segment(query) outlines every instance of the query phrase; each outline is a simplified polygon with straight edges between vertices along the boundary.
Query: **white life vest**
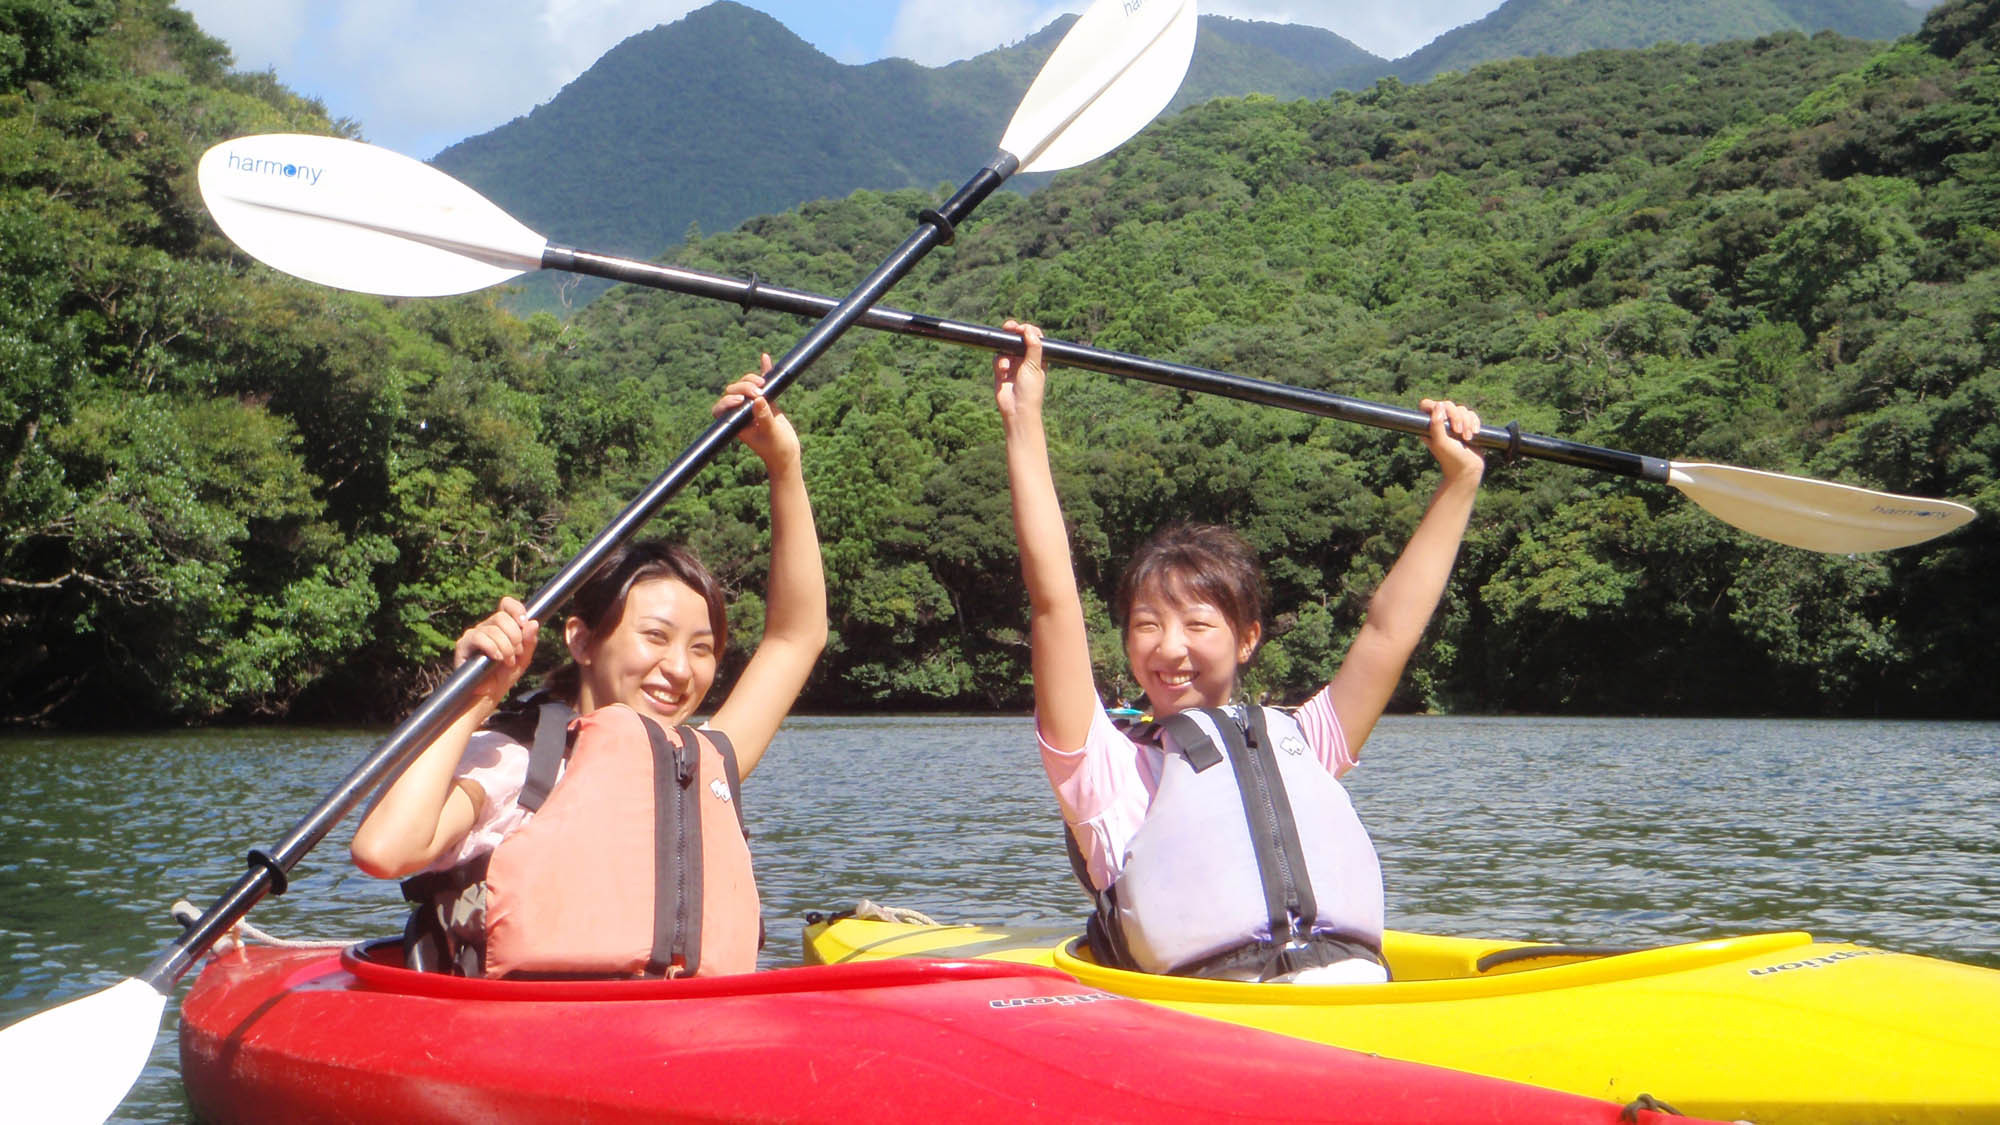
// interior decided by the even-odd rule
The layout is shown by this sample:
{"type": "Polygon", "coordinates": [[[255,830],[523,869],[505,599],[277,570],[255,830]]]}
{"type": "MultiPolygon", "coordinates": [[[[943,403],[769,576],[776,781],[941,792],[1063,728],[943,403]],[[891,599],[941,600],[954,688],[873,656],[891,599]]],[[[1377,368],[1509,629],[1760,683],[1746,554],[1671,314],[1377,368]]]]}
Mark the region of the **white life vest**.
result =
{"type": "MultiPolygon", "coordinates": [[[[1344,789],[1313,755],[1295,718],[1271,708],[1246,708],[1240,720],[1221,708],[1182,712],[1161,723],[1162,774],[1156,794],[1110,888],[1096,894],[1099,903],[1089,932],[1092,951],[1100,960],[1149,972],[1182,975],[1251,975],[1266,980],[1298,969],[1359,956],[1380,960],[1383,898],[1377,854],[1344,789]]],[[[1072,839],[1071,852],[1087,890],[1091,887],[1072,839]]]]}
{"type": "Polygon", "coordinates": [[[740,786],[733,749],[720,733],[681,726],[670,731],[621,704],[576,719],[562,704],[544,702],[540,711],[522,803],[534,813],[481,863],[405,882],[405,895],[439,912],[447,927],[468,921],[454,937],[478,941],[480,956],[450,956],[460,971],[493,977],[712,976],[753,971],[761,939],[760,906],[740,812],[740,786]]]}

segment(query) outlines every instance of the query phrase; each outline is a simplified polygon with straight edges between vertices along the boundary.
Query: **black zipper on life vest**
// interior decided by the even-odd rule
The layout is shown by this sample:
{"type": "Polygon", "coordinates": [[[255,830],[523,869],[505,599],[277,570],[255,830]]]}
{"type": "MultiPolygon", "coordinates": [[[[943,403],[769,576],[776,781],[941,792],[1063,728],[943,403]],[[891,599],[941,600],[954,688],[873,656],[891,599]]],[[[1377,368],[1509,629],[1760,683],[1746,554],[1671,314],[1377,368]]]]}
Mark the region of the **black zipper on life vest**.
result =
{"type": "Polygon", "coordinates": [[[701,844],[694,781],[698,774],[699,744],[682,728],[681,745],[676,746],[655,721],[643,717],[653,751],[654,802],[654,930],[651,954],[647,969],[649,975],[667,975],[678,962],[684,974],[692,974],[698,966],[699,954],[701,844]]]}
{"type": "Polygon", "coordinates": [[[683,741],[676,754],[677,780],[677,798],[680,802],[680,815],[676,817],[679,835],[675,849],[677,869],[676,876],[680,889],[675,925],[675,951],[679,956],[684,974],[692,975],[698,967],[699,951],[698,903],[702,888],[690,888],[690,876],[698,873],[695,868],[699,861],[699,809],[695,797],[698,772],[698,748],[684,729],[679,732],[683,741]]]}

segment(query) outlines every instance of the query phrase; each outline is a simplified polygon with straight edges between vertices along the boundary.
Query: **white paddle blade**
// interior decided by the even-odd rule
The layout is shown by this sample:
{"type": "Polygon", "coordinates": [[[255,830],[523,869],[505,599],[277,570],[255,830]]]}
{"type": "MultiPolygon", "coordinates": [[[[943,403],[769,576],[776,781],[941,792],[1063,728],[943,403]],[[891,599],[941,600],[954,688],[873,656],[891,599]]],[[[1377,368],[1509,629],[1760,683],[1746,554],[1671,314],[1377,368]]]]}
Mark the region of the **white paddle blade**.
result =
{"type": "Polygon", "coordinates": [[[38,1014],[0,1030],[0,1093],[8,1120],[62,1125],[103,1122],[113,1113],[142,1073],[160,1028],[166,997],[139,979],[127,979],[114,986],[38,1014]]]}
{"type": "Polygon", "coordinates": [[[1910,546],[1931,539],[1970,522],[1976,510],[1954,502],[1884,493],[1836,483],[1723,465],[1671,462],[1668,482],[1715,516],[1754,535],[1799,548],[1831,554],[1852,554],[1910,546]]]}
{"type": "Polygon", "coordinates": [[[254,258],[286,273],[333,287],[391,296],[443,296],[486,288],[539,267],[546,241],[461,182],[415,159],[362,142],[308,135],[274,134],[240,138],[211,147],[198,164],[198,181],[204,200],[224,233],[254,258]]]}
{"type": "Polygon", "coordinates": [[[1172,99],[1188,69],[1196,39],[1197,17],[1195,0],[1097,0],[1079,18],[1053,52],[1022,101],[999,146],[1020,160],[1018,172],[1053,171],[1085,163],[1115,148],[1148,124],[1172,99]]]}

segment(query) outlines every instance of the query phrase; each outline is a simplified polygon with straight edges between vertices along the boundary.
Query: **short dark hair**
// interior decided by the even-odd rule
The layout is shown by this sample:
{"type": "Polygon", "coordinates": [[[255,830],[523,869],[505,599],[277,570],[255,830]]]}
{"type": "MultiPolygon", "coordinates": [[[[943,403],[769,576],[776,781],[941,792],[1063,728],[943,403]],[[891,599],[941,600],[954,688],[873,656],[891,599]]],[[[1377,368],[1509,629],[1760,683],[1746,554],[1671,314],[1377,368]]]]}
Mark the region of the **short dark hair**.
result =
{"type": "MultiPolygon", "coordinates": [[[[714,638],[715,654],[719,661],[726,648],[728,632],[726,599],[721,585],[688,547],[657,537],[620,545],[580,586],[572,598],[569,615],[581,619],[594,639],[615,626],[622,616],[631,589],[640,582],[658,579],[677,579],[698,593],[705,601],[714,638]]],[[[571,660],[551,673],[544,682],[545,690],[575,703],[580,687],[580,670],[571,660]]]]}
{"type": "Polygon", "coordinates": [[[1235,530],[1224,525],[1185,523],[1162,527],[1140,545],[1123,571],[1114,596],[1113,613],[1121,630],[1127,629],[1132,602],[1145,586],[1156,584],[1170,596],[1202,601],[1218,608],[1240,638],[1254,625],[1261,626],[1265,601],[1265,585],[1261,566],[1254,552],[1235,530]]]}

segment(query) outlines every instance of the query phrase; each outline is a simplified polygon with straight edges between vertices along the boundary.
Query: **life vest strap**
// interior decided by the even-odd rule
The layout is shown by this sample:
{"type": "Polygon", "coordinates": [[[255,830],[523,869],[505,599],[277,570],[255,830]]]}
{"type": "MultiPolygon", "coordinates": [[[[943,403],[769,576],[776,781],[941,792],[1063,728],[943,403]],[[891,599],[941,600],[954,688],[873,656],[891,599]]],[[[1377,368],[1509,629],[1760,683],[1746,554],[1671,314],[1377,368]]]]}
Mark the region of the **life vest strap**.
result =
{"type": "Polygon", "coordinates": [[[547,695],[538,695],[530,700],[539,704],[525,781],[517,802],[522,809],[531,812],[538,811],[554,787],[572,743],[569,723],[576,717],[573,709],[566,704],[547,695]]]}
{"type": "Polygon", "coordinates": [[[730,800],[745,839],[750,839],[751,835],[745,823],[742,806],[740,770],[737,756],[730,738],[722,731],[712,728],[704,728],[702,732],[719,752],[730,794],[730,800]]]}
{"type": "MultiPolygon", "coordinates": [[[[703,728],[702,732],[717,749],[722,760],[724,772],[730,792],[730,801],[735,812],[739,828],[746,842],[752,838],[744,818],[741,793],[742,789],[739,762],[731,740],[724,732],[713,728],[703,728]]],[[[761,951],[766,947],[767,931],[761,913],[758,922],[757,950],[761,951]]]]}
{"type": "Polygon", "coordinates": [[[1286,870],[1291,876],[1287,889],[1296,924],[1291,929],[1296,934],[1308,931],[1318,916],[1318,905],[1306,859],[1306,852],[1298,830],[1296,814],[1285,788],[1273,741],[1269,735],[1266,713],[1262,707],[1251,706],[1247,708],[1248,730],[1247,747],[1257,758],[1272,785],[1281,846],[1287,858],[1286,870]]]}
{"type": "MultiPolygon", "coordinates": [[[[1185,758],[1198,774],[1224,761],[1224,756],[1200,725],[1185,711],[1169,717],[1158,725],[1159,729],[1173,738],[1173,748],[1185,758]]],[[[1219,723],[1234,725],[1218,711],[1205,711],[1219,723]]]]}

